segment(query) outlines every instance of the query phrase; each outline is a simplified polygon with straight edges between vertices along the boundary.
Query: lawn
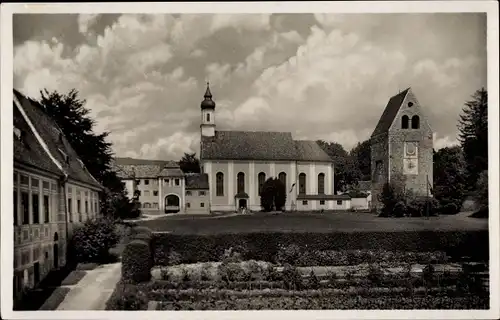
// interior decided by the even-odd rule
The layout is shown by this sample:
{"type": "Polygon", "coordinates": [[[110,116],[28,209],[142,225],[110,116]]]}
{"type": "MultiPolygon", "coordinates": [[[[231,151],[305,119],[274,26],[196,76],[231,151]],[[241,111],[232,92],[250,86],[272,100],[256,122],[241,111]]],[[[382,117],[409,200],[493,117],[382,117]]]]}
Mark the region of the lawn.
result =
{"type": "Polygon", "coordinates": [[[463,215],[431,217],[427,218],[381,218],[369,213],[314,213],[296,212],[276,215],[268,214],[244,215],[221,217],[215,217],[201,216],[197,217],[167,216],[152,220],[138,222],[137,224],[147,227],[154,231],[160,231],[178,234],[207,234],[230,233],[271,232],[275,231],[288,232],[332,232],[415,231],[451,231],[488,230],[488,220],[470,218],[463,215]]]}

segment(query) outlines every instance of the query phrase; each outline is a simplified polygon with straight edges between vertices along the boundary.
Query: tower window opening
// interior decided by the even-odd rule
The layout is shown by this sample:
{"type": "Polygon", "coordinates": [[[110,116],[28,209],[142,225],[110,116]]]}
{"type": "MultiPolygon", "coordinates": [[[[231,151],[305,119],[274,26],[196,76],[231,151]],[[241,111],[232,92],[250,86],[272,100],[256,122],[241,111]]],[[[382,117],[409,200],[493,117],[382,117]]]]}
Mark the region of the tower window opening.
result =
{"type": "Polygon", "coordinates": [[[208,112],[206,115],[206,121],[209,122],[210,122],[210,115],[208,112]]]}
{"type": "Polygon", "coordinates": [[[412,129],[419,129],[420,125],[420,121],[418,120],[420,120],[418,115],[416,115],[412,117],[411,124],[412,129]]]}
{"type": "Polygon", "coordinates": [[[408,129],[409,127],[409,117],[406,115],[405,114],[402,118],[402,122],[401,127],[403,129],[408,129]]]}

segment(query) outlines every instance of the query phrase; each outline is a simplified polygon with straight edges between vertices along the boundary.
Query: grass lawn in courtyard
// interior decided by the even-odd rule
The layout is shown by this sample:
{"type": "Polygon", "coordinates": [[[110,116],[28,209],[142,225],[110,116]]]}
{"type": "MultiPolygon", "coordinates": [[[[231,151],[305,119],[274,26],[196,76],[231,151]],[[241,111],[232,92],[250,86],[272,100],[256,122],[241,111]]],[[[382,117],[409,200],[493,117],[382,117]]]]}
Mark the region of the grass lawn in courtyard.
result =
{"type": "Polygon", "coordinates": [[[145,226],[154,231],[170,232],[177,234],[206,234],[229,233],[274,232],[364,232],[382,231],[386,232],[395,231],[451,231],[488,230],[488,220],[471,218],[462,214],[424,218],[409,217],[403,218],[382,218],[370,213],[353,213],[349,212],[335,213],[317,213],[295,212],[293,213],[267,214],[261,213],[253,215],[242,215],[217,217],[203,216],[167,216],[152,220],[136,222],[140,225],[145,226]]]}

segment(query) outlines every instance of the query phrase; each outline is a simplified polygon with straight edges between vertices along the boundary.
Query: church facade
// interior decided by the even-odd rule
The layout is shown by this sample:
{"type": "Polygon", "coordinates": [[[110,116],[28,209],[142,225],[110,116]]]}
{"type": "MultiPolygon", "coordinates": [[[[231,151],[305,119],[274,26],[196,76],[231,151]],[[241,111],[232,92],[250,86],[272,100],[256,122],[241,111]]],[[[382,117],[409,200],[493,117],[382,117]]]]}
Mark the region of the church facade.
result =
{"type": "Polygon", "coordinates": [[[348,210],[350,202],[350,197],[346,195],[334,195],[334,162],[321,148],[315,141],[299,140],[294,140],[290,132],[238,131],[223,131],[216,128],[216,107],[209,86],[201,103],[200,148],[200,160],[202,172],[207,175],[210,193],[210,211],[233,211],[242,208],[247,208],[251,210],[260,210],[260,191],[264,182],[271,177],[278,178],[286,185],[287,195],[285,209],[293,211],[330,210],[348,210]]]}
{"type": "Polygon", "coordinates": [[[416,196],[431,196],[431,187],[433,183],[433,132],[420,104],[411,89],[409,88],[388,99],[388,103],[371,137],[372,199],[372,208],[378,209],[382,206],[377,197],[381,194],[384,184],[388,182],[402,185],[404,191],[409,191],[416,196]]]}

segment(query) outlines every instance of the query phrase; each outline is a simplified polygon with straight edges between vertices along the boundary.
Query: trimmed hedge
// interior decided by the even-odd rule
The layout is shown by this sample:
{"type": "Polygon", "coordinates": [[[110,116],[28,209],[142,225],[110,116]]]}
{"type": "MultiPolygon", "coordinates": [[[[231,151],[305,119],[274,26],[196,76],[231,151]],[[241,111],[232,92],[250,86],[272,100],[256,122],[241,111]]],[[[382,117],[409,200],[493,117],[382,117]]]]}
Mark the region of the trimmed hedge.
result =
{"type": "Polygon", "coordinates": [[[66,296],[69,292],[71,288],[63,287],[57,287],[52,294],[45,302],[40,308],[39,310],[56,310],[58,307],[64,300],[66,296]]]}
{"type": "Polygon", "coordinates": [[[150,243],[140,240],[132,240],[124,249],[122,260],[122,279],[134,282],[142,282],[149,281],[151,277],[151,268],[153,264],[152,260],[150,243]]]}
{"type": "Polygon", "coordinates": [[[330,250],[361,250],[366,249],[377,250],[422,252],[443,251],[453,260],[458,260],[465,255],[481,261],[487,261],[489,255],[488,240],[488,230],[478,231],[408,231],[386,232],[360,232],[310,233],[266,232],[239,234],[185,235],[166,233],[154,233],[153,241],[154,251],[154,260],[156,265],[168,265],[168,256],[172,250],[181,255],[181,263],[220,261],[225,251],[230,247],[239,247],[242,260],[260,260],[276,262],[279,251],[281,247],[295,244],[303,252],[315,250],[323,251],[330,250]]]}
{"type": "Polygon", "coordinates": [[[138,285],[122,283],[118,283],[106,304],[106,310],[124,310],[128,311],[143,310],[147,310],[148,302],[146,291],[142,287],[138,285]]]}

